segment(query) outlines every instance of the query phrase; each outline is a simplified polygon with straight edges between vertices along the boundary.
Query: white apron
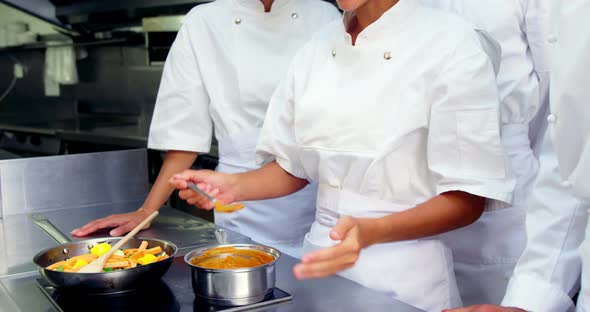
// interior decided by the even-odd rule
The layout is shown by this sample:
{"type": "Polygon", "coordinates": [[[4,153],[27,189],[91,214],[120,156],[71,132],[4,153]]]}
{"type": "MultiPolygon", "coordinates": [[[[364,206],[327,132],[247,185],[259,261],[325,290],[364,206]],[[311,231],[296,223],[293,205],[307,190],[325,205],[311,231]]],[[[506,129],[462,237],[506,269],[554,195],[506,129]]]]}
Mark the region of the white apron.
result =
{"type": "MultiPolygon", "coordinates": [[[[461,302],[454,277],[452,265],[452,256],[450,251],[439,239],[427,239],[374,245],[362,250],[359,258],[354,267],[338,274],[366,287],[390,294],[394,298],[427,311],[441,311],[441,309],[461,306],[461,302]]],[[[339,216],[347,216],[376,218],[405,210],[409,208],[386,201],[370,198],[354,192],[334,188],[321,183],[318,192],[316,219],[305,238],[304,247],[304,254],[313,251],[338,244],[329,237],[329,233],[337,221],[339,216]],[[373,210],[366,210],[369,206],[373,210]]]]}
{"type": "Polygon", "coordinates": [[[442,239],[453,250],[455,273],[462,300],[465,305],[489,303],[490,304],[500,304],[505,293],[506,288],[515,266],[526,245],[526,231],[525,227],[526,205],[526,199],[530,191],[538,169],[538,160],[533,156],[528,137],[528,125],[503,125],[502,132],[503,145],[512,167],[513,173],[516,178],[516,186],[513,195],[513,207],[506,209],[496,209],[491,205],[476,222],[466,227],[441,235],[442,239]]]}
{"type": "MultiPolygon", "coordinates": [[[[215,213],[215,223],[222,226],[250,237],[259,243],[276,248],[282,252],[294,257],[300,258],[303,239],[314,219],[316,193],[317,189],[316,184],[310,184],[300,191],[285,197],[276,199],[244,202],[246,207],[234,213],[215,213]]],[[[258,168],[255,162],[255,153],[256,143],[259,136],[259,129],[253,129],[233,136],[223,138],[219,140],[219,164],[216,171],[228,173],[239,173],[258,168]]]]}

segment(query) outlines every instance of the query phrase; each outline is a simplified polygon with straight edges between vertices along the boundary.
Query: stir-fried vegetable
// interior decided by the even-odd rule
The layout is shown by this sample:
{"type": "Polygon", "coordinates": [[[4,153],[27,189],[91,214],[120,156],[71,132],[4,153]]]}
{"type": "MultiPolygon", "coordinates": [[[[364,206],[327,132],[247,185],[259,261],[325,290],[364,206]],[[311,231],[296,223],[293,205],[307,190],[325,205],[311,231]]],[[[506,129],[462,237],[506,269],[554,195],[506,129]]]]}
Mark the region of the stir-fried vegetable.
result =
{"type": "Polygon", "coordinates": [[[142,265],[146,265],[152,263],[156,261],[157,257],[151,254],[145,254],[145,255],[138,259],[137,262],[138,263],[142,265]]]}
{"type": "Polygon", "coordinates": [[[110,244],[106,243],[100,243],[91,248],[91,254],[96,256],[99,257],[104,254],[108,252],[111,248],[110,244]]]}
{"type": "Polygon", "coordinates": [[[73,269],[79,269],[84,266],[88,264],[88,262],[82,259],[78,259],[73,266],[73,269]]]}
{"type": "MultiPolygon", "coordinates": [[[[115,251],[111,257],[107,259],[104,267],[103,272],[108,272],[136,267],[138,265],[145,265],[165,259],[169,257],[159,246],[147,249],[148,245],[147,241],[142,241],[141,245],[137,248],[133,248],[115,251]]],[[[90,253],[76,256],[62,261],[57,262],[47,267],[47,269],[63,272],[76,272],[81,268],[93,261],[110,250],[111,246],[107,243],[100,243],[91,248],[90,253]]]]}

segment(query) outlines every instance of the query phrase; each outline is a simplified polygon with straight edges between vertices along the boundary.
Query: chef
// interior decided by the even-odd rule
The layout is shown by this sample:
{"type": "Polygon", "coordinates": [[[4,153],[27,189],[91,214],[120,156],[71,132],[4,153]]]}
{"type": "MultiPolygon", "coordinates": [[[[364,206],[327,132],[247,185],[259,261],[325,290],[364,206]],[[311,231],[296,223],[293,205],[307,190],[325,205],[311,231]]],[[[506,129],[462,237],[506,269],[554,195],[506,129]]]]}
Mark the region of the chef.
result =
{"type": "Polygon", "coordinates": [[[293,270],[298,279],[325,277],[335,273],[427,311],[434,311],[461,305],[453,271],[451,251],[434,235],[471,224],[482,214],[485,200],[510,202],[513,185],[507,174],[499,132],[499,108],[493,68],[472,27],[458,17],[425,7],[415,0],[342,0],[337,3],[346,12],[343,21],[334,22],[317,34],[296,56],[286,77],[274,93],[257,148],[258,160],[267,164],[262,169],[236,175],[221,174],[206,170],[185,172],[173,177],[170,182],[181,190],[180,197],[199,205],[207,205],[205,198],[185,188],[190,180],[206,188],[222,202],[282,196],[302,188],[311,181],[319,183],[315,221],[306,237],[303,260],[293,270]]]}
{"type": "MultiPolygon", "coordinates": [[[[138,211],[116,215],[93,221],[73,231],[73,235],[83,236],[102,228],[114,227],[110,235],[121,235],[129,231],[148,215],[162,206],[174,190],[166,183],[173,174],[190,167],[199,153],[209,153],[214,132],[219,144],[219,171],[233,173],[255,169],[255,147],[272,92],[286,72],[289,63],[298,49],[311,38],[312,33],[341,15],[333,5],[319,0],[220,0],[197,6],[187,15],[167,58],[150,129],[148,148],[167,151],[164,163],[157,179],[145,202],[138,211]]],[[[250,237],[262,243],[273,246],[291,255],[300,256],[303,237],[314,218],[316,187],[310,186],[288,197],[270,201],[254,201],[246,203],[247,208],[231,214],[215,213],[215,223],[250,237]]]]}
{"type": "Polygon", "coordinates": [[[544,39],[552,45],[551,64],[551,88],[550,113],[546,118],[548,126],[543,143],[540,159],[540,168],[528,206],[526,226],[528,239],[526,248],[515,269],[502,304],[505,308],[489,305],[473,306],[456,311],[533,311],[537,312],[568,311],[590,311],[590,229],[588,225],[588,211],[590,207],[590,90],[585,79],[590,69],[590,19],[590,0],[553,0],[551,10],[553,31],[544,39]],[[571,299],[580,288],[581,280],[581,288],[576,307],[571,299]]]}
{"type": "Polygon", "coordinates": [[[467,227],[446,234],[441,237],[452,248],[457,281],[464,304],[489,303],[499,304],[502,300],[509,280],[515,266],[525,247],[526,241],[525,225],[526,201],[531,191],[532,185],[538,169],[538,160],[532,151],[537,148],[538,137],[542,130],[538,121],[547,110],[548,102],[549,68],[548,64],[549,44],[546,39],[549,29],[549,0],[510,0],[488,1],[460,0],[421,0],[427,5],[455,13],[465,18],[477,28],[484,30],[500,44],[502,53],[497,80],[501,104],[500,108],[502,141],[505,151],[509,158],[512,170],[517,182],[510,209],[492,210],[486,211],[478,221],[467,227]]]}

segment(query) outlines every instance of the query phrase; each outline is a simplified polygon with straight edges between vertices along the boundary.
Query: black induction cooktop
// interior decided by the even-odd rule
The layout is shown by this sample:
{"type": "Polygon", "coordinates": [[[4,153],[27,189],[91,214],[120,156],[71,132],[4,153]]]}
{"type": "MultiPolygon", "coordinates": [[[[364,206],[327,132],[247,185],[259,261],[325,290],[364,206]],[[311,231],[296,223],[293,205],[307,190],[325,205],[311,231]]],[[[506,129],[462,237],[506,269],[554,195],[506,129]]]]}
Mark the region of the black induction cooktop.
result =
{"type": "Polygon", "coordinates": [[[205,311],[209,312],[220,311],[261,311],[273,308],[280,304],[288,303],[292,300],[293,296],[278,288],[274,289],[273,293],[261,302],[243,306],[219,306],[206,303],[192,292],[190,276],[190,270],[181,257],[176,257],[170,269],[158,283],[149,287],[106,294],[91,294],[81,293],[74,290],[60,289],[51,286],[42,278],[36,279],[38,286],[59,312],[79,311],[90,312],[98,311],[102,312],[107,311],[143,312],[160,311],[205,311]]]}

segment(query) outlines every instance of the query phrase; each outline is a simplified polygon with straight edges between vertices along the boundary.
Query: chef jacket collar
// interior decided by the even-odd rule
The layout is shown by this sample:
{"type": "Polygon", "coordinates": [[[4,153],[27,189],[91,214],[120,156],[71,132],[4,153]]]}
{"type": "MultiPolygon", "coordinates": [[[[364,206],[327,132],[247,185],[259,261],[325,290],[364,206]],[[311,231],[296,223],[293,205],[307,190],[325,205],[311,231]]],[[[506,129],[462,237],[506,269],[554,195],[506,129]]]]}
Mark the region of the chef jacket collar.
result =
{"type": "MultiPolygon", "coordinates": [[[[395,32],[397,32],[410,18],[414,12],[420,5],[417,0],[400,0],[398,3],[385,12],[374,22],[363,30],[358,37],[362,41],[365,39],[370,39],[384,34],[390,36],[395,32]]],[[[350,43],[350,36],[346,30],[351,21],[355,19],[356,14],[355,10],[350,12],[345,12],[343,16],[343,21],[341,29],[350,43]]],[[[357,44],[359,41],[357,38],[357,44]]]]}
{"type": "Polygon", "coordinates": [[[257,13],[261,13],[272,14],[278,12],[288,4],[294,0],[274,0],[270,12],[264,12],[264,6],[260,0],[234,0],[236,4],[249,11],[257,13]]]}

